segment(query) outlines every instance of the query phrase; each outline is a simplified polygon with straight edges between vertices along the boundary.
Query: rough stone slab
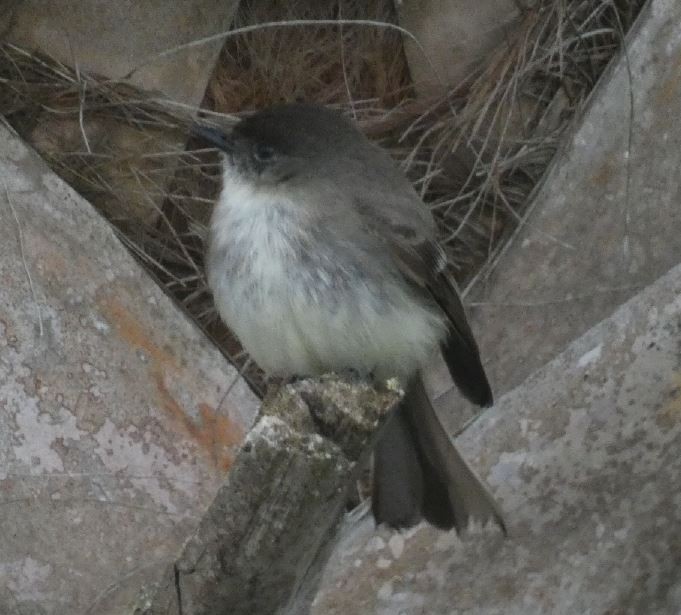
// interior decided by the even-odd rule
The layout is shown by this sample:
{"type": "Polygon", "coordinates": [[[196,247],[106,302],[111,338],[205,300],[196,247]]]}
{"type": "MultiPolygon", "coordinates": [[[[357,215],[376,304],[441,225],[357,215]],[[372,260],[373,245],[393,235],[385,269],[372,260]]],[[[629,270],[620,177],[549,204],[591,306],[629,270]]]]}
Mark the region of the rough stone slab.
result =
{"type": "Polygon", "coordinates": [[[343,615],[354,612],[381,615],[430,615],[481,614],[514,615],[592,613],[643,613],[650,615],[676,613],[681,605],[681,347],[681,265],[677,267],[588,332],[519,387],[509,393],[458,438],[457,445],[489,483],[505,511],[509,535],[505,540],[497,531],[472,532],[462,539],[421,526],[409,533],[373,532],[370,518],[353,530],[338,550],[312,612],[316,615],[343,615]]]}
{"type": "Polygon", "coordinates": [[[519,4],[513,0],[479,0],[475,2],[463,2],[459,0],[402,0],[396,2],[400,24],[418,39],[421,49],[408,37],[404,37],[405,49],[413,82],[421,93],[426,94],[441,90],[445,86],[457,85],[484,61],[488,54],[509,37],[506,32],[520,15],[519,4]]]}
{"type": "Polygon", "coordinates": [[[226,479],[231,463],[255,417],[259,403],[243,382],[238,382],[226,398],[224,394],[236,375],[234,369],[145,273],[114,236],[112,229],[91,207],[60,180],[18,139],[0,126],[0,510],[0,612],[9,614],[122,613],[138,599],[142,587],[156,582],[198,524],[226,479]]]}
{"type": "Polygon", "coordinates": [[[346,500],[348,488],[356,476],[357,463],[365,460],[381,423],[403,396],[396,388],[379,391],[364,382],[351,382],[330,376],[321,379],[305,380],[283,387],[264,401],[260,420],[249,433],[229,475],[229,481],[219,493],[197,530],[187,542],[181,556],[167,571],[158,591],[152,597],[144,615],[266,615],[283,612],[288,603],[297,600],[301,584],[311,576],[314,582],[319,550],[332,540],[346,500]]]}
{"type": "MultiPolygon", "coordinates": [[[[92,83],[90,74],[117,82],[135,69],[128,82],[147,91],[156,92],[180,103],[199,107],[222,45],[222,40],[179,51],[163,58],[154,57],[160,53],[180,45],[228,30],[238,6],[238,0],[191,0],[177,3],[145,0],[141,2],[97,0],[14,0],[0,3],[0,36],[15,44],[48,56],[70,68],[82,78],[83,90],[92,83]]],[[[28,138],[34,147],[46,158],[66,152],[88,150],[98,156],[97,171],[101,182],[111,187],[108,191],[99,191],[97,206],[114,220],[128,220],[132,223],[151,224],[158,220],[165,188],[176,171],[176,159],[170,152],[181,153],[185,148],[186,136],[185,131],[147,127],[143,132],[114,117],[92,116],[86,111],[81,118],[46,111],[40,114],[28,138]],[[135,160],[134,173],[121,172],[122,159],[135,160]],[[157,154],[163,152],[163,156],[144,158],[144,154],[157,154]]]]}
{"type": "MultiPolygon", "coordinates": [[[[594,417],[589,403],[579,409],[589,432],[572,431],[550,442],[538,431],[571,422],[574,400],[567,397],[534,409],[514,408],[507,419],[495,408],[461,435],[458,441],[501,498],[509,526],[539,527],[534,537],[522,536],[518,547],[507,547],[496,537],[480,540],[473,534],[462,543],[452,535],[422,529],[402,535],[374,531],[371,519],[349,525],[325,576],[315,615],[341,613],[351,601],[356,612],[419,614],[468,612],[475,613],[544,613],[607,612],[602,604],[622,604],[608,613],[675,613],[681,603],[681,583],[675,571],[674,537],[666,506],[679,490],[674,454],[677,422],[670,423],[669,435],[648,427],[649,407],[639,408],[637,418],[625,413],[604,384],[603,395],[612,405],[597,407],[602,416],[594,417]],[[548,460],[538,462],[506,437],[520,430],[522,438],[536,437],[548,460]],[[645,474],[657,453],[670,465],[648,484],[627,479],[645,474]],[[522,557],[537,552],[533,567],[515,567],[522,557]],[[567,597],[567,606],[541,604],[542,594],[546,600],[567,597]],[[607,463],[608,474],[585,479],[585,463],[593,476],[607,463]],[[611,441],[599,449],[591,448],[594,437],[611,441]],[[594,602],[580,610],[581,589],[589,589],[582,600],[594,602]],[[623,430],[627,438],[625,451],[616,441],[623,430]],[[648,507],[648,517],[628,509],[648,507]],[[535,475],[545,484],[529,486],[535,475]],[[503,591],[513,609],[504,607],[503,591]],[[515,469],[504,475],[504,463],[515,469]]],[[[519,383],[622,304],[681,260],[681,126],[669,113],[681,104],[681,4],[672,0],[652,0],[628,38],[628,54],[612,66],[594,92],[589,105],[535,200],[533,214],[499,263],[485,288],[473,291],[472,320],[498,397],[519,383]],[[634,98],[634,114],[630,122],[630,91],[634,98]]],[[[437,401],[454,434],[461,430],[461,398],[451,390],[437,401]]],[[[650,405],[662,394],[673,395],[668,381],[648,369],[642,395],[650,391],[650,405]]],[[[613,359],[602,346],[599,358],[596,342],[581,355],[602,362],[613,359]]],[[[532,400],[532,389],[523,387],[514,393],[521,405],[532,400]]],[[[557,395],[564,384],[559,370],[553,376],[557,395]]]]}
{"type": "MultiPolygon", "coordinates": [[[[681,122],[675,121],[670,110],[681,108],[681,3],[674,0],[652,0],[644,9],[628,39],[627,53],[605,73],[576,129],[553,166],[535,200],[531,216],[484,285],[474,290],[468,298],[473,324],[495,392],[499,394],[520,384],[527,376],[559,353],[569,342],[612,313],[620,305],[681,261],[681,122]]],[[[451,407],[459,397],[441,400],[443,406],[451,407]]]]}
{"type": "MultiPolygon", "coordinates": [[[[161,52],[189,42],[229,30],[239,0],[195,0],[179,2],[167,2],[160,0],[129,1],[89,0],[14,0],[7,5],[7,14],[0,21],[0,29],[4,22],[8,41],[44,53],[68,66],[78,65],[81,70],[102,75],[115,80],[121,79],[132,70],[161,52]]],[[[133,74],[130,82],[146,90],[158,90],[174,100],[194,106],[199,106],[222,44],[221,40],[212,43],[183,50],[164,58],[155,58],[133,74]]]]}

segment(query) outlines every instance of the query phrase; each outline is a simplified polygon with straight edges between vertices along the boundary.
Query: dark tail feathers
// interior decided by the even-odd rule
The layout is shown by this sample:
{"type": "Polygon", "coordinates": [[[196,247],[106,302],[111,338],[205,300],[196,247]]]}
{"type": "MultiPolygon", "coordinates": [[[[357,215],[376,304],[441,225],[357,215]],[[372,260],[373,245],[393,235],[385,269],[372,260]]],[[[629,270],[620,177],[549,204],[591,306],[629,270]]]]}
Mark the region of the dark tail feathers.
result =
{"type": "MultiPolygon", "coordinates": [[[[374,469],[372,509],[376,521],[396,528],[413,526],[423,518],[441,529],[465,529],[472,518],[483,522],[494,521],[504,528],[502,517],[491,494],[461,456],[441,425],[426,393],[420,375],[410,382],[401,405],[382,430],[374,452],[374,469]]],[[[484,385],[473,389],[484,398],[484,385]]]]}

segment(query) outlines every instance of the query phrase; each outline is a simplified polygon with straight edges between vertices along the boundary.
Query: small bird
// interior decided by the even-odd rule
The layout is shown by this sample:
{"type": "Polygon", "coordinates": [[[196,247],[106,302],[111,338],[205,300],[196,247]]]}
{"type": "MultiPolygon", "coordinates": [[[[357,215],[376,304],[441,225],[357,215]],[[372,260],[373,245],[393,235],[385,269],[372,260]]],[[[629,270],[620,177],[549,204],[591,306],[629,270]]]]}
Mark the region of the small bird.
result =
{"type": "Polygon", "coordinates": [[[240,121],[230,133],[200,125],[195,132],[223,152],[222,188],[211,219],[207,257],[207,276],[219,314],[254,360],[271,376],[306,376],[350,370],[379,379],[398,377],[405,386],[405,398],[381,430],[375,447],[372,510],[376,521],[398,529],[411,526],[424,519],[441,529],[464,529],[472,519],[502,523],[495,501],[455,448],[436,415],[424,387],[421,370],[440,349],[454,381],[466,398],[483,407],[492,404],[492,393],[456,287],[447,270],[447,257],[437,242],[434,218],[387,153],[370,142],[352,123],[334,110],[311,104],[285,104],[262,110],[240,121]]]}

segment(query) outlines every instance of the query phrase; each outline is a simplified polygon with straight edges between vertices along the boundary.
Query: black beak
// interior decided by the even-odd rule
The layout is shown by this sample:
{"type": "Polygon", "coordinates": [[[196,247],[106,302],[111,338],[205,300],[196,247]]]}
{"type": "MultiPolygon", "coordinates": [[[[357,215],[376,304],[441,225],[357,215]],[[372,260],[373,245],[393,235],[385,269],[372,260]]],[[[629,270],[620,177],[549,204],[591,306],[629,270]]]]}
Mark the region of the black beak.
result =
{"type": "Polygon", "coordinates": [[[231,135],[227,135],[224,131],[218,128],[198,124],[194,124],[192,127],[191,134],[204,140],[224,152],[231,152],[234,148],[234,142],[231,135]]]}

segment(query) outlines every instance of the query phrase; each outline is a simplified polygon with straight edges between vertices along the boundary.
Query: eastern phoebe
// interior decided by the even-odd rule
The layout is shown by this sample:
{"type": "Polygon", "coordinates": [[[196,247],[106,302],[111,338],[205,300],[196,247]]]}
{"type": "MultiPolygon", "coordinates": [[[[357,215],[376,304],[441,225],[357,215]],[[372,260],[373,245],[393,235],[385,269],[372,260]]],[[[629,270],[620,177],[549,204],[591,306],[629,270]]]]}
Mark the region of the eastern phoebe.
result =
{"type": "Polygon", "coordinates": [[[440,348],[456,385],[469,400],[484,406],[492,404],[492,394],[462,304],[446,267],[447,257],[437,242],[433,217],[390,157],[337,112],[320,106],[290,103],[261,111],[239,122],[230,134],[200,126],[196,132],[224,152],[223,186],[211,220],[207,265],[208,279],[220,315],[252,357],[269,375],[300,376],[350,369],[378,378],[399,377],[407,389],[404,402],[379,435],[375,449],[372,509],[376,520],[394,527],[409,527],[423,518],[439,528],[465,527],[472,518],[502,522],[493,499],[459,454],[437,418],[424,389],[420,371],[440,348]]]}

